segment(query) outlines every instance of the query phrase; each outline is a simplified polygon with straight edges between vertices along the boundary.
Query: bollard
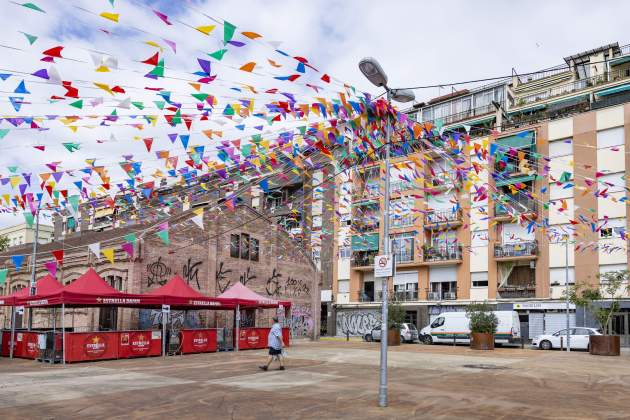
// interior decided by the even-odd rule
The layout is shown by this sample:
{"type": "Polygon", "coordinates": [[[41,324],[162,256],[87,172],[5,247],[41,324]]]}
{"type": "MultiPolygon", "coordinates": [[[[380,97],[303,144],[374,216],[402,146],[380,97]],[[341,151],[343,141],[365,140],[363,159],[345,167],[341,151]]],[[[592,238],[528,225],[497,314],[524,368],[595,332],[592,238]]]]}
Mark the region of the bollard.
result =
{"type": "Polygon", "coordinates": [[[565,337],[561,337],[560,340],[560,350],[563,351],[564,351],[563,338],[565,337]]]}
{"type": "Polygon", "coordinates": [[[349,331],[347,331],[346,334],[346,341],[349,341],[349,331]]]}
{"type": "Polygon", "coordinates": [[[524,337],[521,337],[521,349],[524,349],[525,340],[524,337]]]}
{"type": "Polygon", "coordinates": [[[456,337],[454,333],[453,338],[453,346],[456,346],[456,337]]]}

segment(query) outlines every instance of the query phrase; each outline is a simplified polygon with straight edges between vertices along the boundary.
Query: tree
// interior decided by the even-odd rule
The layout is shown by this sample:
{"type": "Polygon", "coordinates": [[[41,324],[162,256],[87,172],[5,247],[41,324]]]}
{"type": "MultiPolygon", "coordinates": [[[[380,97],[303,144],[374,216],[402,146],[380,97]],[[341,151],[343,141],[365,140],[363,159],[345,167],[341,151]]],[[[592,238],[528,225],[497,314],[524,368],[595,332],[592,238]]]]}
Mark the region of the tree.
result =
{"type": "Polygon", "coordinates": [[[488,303],[484,302],[482,303],[472,303],[466,307],[466,314],[469,319],[469,327],[472,333],[484,333],[495,334],[498,326],[499,321],[497,315],[492,311],[492,307],[488,303]]]}
{"type": "Polygon", "coordinates": [[[8,237],[6,236],[0,236],[0,252],[2,252],[9,248],[10,244],[10,241],[8,237]]]}
{"type": "Polygon", "coordinates": [[[610,321],[614,313],[619,311],[620,305],[620,301],[628,287],[628,280],[630,273],[628,270],[617,270],[598,275],[600,282],[600,286],[591,287],[593,286],[583,283],[577,283],[571,286],[569,290],[569,300],[577,306],[581,307],[589,311],[598,323],[600,327],[602,334],[607,335],[611,333],[610,329],[611,325],[610,321]],[[604,305],[605,301],[611,304],[607,307],[604,305]]]}
{"type": "Polygon", "coordinates": [[[388,303],[388,329],[396,329],[400,328],[401,324],[404,323],[406,314],[403,306],[397,301],[393,300],[388,303]]]}

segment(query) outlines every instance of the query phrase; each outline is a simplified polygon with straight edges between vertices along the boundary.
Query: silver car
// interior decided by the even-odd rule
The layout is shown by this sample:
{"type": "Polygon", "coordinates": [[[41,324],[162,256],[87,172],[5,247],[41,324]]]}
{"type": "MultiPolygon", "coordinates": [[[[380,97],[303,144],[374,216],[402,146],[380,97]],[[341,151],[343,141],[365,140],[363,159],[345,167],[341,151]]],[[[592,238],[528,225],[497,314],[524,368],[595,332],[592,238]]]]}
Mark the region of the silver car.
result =
{"type": "MultiPolygon", "coordinates": [[[[403,323],[400,328],[401,342],[407,342],[412,343],[418,341],[418,331],[415,325],[410,323],[403,323]]],[[[381,331],[380,327],[372,330],[371,332],[364,335],[364,340],[369,342],[374,341],[381,341],[381,331]]]]}

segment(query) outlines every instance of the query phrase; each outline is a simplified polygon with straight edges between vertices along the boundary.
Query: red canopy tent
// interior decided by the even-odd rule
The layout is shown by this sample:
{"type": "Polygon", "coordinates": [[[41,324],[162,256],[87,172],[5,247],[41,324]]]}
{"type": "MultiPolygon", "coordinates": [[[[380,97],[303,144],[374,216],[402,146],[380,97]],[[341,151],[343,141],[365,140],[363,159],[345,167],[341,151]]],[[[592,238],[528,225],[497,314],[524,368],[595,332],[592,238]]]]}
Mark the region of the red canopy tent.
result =
{"type": "Polygon", "coordinates": [[[146,294],[150,296],[158,297],[162,300],[163,304],[167,304],[177,308],[186,309],[201,309],[205,308],[222,309],[234,309],[237,303],[235,299],[216,297],[208,297],[190,287],[179,275],[175,275],[164,285],[146,294]]]}
{"type": "MultiPolygon", "coordinates": [[[[52,275],[47,275],[36,281],[36,295],[47,295],[55,293],[61,290],[63,287],[52,275]]],[[[28,287],[25,287],[7,296],[0,296],[0,306],[4,305],[7,306],[12,306],[16,305],[16,299],[21,298],[28,297],[30,291],[28,287]]]]}
{"type": "Polygon", "coordinates": [[[288,301],[280,301],[263,296],[251,290],[240,282],[237,282],[222,294],[217,297],[222,298],[228,298],[233,299],[243,308],[257,307],[258,308],[276,308],[281,306],[285,308],[290,308],[292,302],[288,301]]]}

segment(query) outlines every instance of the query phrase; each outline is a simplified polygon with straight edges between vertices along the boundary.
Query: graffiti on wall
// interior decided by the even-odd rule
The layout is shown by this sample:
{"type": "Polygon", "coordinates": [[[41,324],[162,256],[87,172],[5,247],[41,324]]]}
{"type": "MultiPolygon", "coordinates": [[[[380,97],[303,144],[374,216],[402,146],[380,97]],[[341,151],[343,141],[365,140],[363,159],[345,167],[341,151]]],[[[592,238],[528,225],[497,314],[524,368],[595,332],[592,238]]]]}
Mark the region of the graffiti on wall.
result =
{"type": "Polygon", "coordinates": [[[274,268],[271,276],[267,279],[266,286],[267,295],[276,297],[280,296],[295,297],[307,296],[310,295],[310,287],[306,281],[289,276],[284,282],[281,273],[275,268],[274,268]]]}
{"type": "Polygon", "coordinates": [[[164,285],[168,280],[171,273],[171,268],[164,264],[161,259],[163,257],[158,257],[158,259],[151,263],[147,264],[147,286],[150,287],[155,284],[164,285]]]}
{"type": "Polygon", "coordinates": [[[257,278],[257,276],[251,272],[251,268],[247,266],[247,269],[240,275],[239,280],[243,285],[247,285],[248,282],[257,278]]]}
{"type": "Polygon", "coordinates": [[[228,276],[233,270],[224,268],[224,263],[220,261],[219,267],[215,274],[216,276],[216,287],[219,293],[223,293],[228,289],[231,284],[231,282],[228,276]]]}
{"type": "Polygon", "coordinates": [[[189,286],[193,280],[196,284],[198,290],[202,290],[199,283],[198,275],[199,269],[202,264],[202,261],[198,261],[192,264],[192,259],[188,257],[187,263],[183,267],[182,272],[184,280],[186,280],[189,286]]]}
{"type": "Polygon", "coordinates": [[[380,314],[376,311],[338,311],[336,319],[336,330],[338,335],[363,335],[369,333],[375,328],[380,326],[381,322],[380,314]]]}
{"type": "Polygon", "coordinates": [[[314,323],[310,306],[304,305],[294,305],[291,309],[290,332],[292,337],[311,337],[313,333],[314,323]]]}
{"type": "MultiPolygon", "coordinates": [[[[170,312],[170,320],[173,329],[181,329],[184,325],[188,328],[198,328],[200,324],[198,314],[194,311],[188,311],[188,316],[185,320],[185,311],[174,310],[170,312]]],[[[142,329],[155,329],[159,328],[162,322],[163,312],[158,309],[141,309],[139,315],[139,327],[142,329]]]]}

